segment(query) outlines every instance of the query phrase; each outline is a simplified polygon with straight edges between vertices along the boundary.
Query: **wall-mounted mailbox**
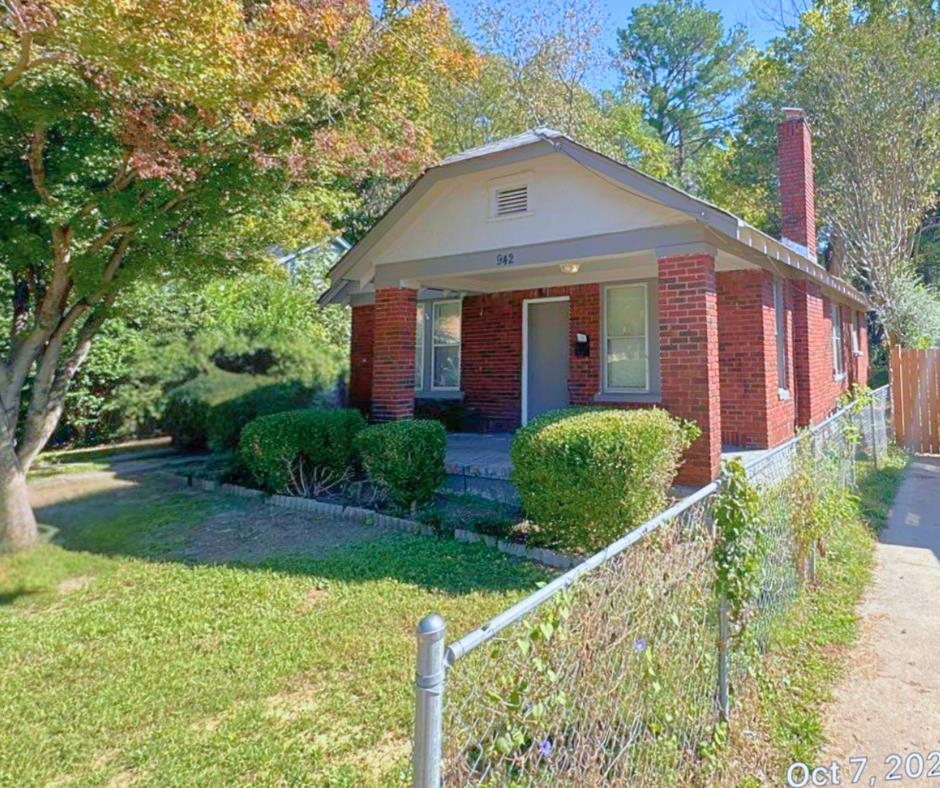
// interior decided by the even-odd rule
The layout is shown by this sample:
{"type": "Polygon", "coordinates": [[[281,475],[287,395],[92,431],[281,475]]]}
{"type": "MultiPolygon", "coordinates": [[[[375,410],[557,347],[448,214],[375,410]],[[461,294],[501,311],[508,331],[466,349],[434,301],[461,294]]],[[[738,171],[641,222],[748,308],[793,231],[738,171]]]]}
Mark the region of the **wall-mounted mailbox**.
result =
{"type": "Polygon", "coordinates": [[[588,335],[581,333],[577,333],[575,339],[575,357],[590,357],[590,341],[588,335]]]}

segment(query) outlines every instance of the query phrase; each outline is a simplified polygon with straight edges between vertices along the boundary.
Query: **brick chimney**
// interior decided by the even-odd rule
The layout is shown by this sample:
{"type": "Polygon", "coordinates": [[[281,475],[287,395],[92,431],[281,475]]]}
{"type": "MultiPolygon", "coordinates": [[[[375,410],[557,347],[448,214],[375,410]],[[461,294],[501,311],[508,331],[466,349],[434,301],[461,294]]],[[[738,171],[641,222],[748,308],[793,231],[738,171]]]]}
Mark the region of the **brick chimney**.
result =
{"type": "Polygon", "coordinates": [[[811,133],[802,108],[783,108],[784,119],[778,126],[778,162],[781,211],[781,234],[783,239],[807,252],[812,259],[816,258],[817,245],[815,215],[815,196],[811,133]]]}

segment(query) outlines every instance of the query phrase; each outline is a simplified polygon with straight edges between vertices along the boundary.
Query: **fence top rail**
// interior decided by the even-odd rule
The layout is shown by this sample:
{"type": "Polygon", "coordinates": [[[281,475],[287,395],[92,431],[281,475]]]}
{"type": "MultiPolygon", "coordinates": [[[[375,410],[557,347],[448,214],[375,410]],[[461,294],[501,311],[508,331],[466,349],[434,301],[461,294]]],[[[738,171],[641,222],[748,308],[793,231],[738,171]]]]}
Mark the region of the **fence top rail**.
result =
{"type": "Polygon", "coordinates": [[[601,566],[639,541],[645,536],[684,513],[688,509],[718,490],[718,482],[712,482],[693,493],[591,556],[570,570],[495,617],[481,627],[468,633],[448,647],[444,658],[448,667],[473,650],[494,637],[502,630],[521,619],[584,576],[601,566]]]}
{"type": "MultiPolygon", "coordinates": [[[[769,466],[781,456],[793,451],[803,436],[797,435],[764,455],[746,467],[746,471],[749,477],[753,477],[757,473],[769,466]]],[[[850,410],[851,404],[836,411],[821,422],[810,429],[809,434],[815,434],[823,431],[844,416],[850,410]]],[[[887,384],[871,392],[872,397],[880,399],[886,398],[891,385],[887,384]]]]}
{"type": "MultiPolygon", "coordinates": [[[[452,665],[473,650],[494,637],[505,628],[517,622],[581,578],[593,571],[641,540],[645,536],[679,516],[693,506],[718,490],[720,484],[712,482],[641,525],[498,615],[480,627],[466,634],[447,648],[445,659],[447,666],[452,665]]],[[[750,476],[765,467],[783,454],[792,450],[799,440],[797,435],[747,467],[747,471],[750,476]]],[[[817,433],[832,425],[848,411],[848,407],[839,410],[814,427],[810,432],[817,433]]],[[[874,391],[873,395],[880,396],[889,389],[887,385],[874,391]]]]}

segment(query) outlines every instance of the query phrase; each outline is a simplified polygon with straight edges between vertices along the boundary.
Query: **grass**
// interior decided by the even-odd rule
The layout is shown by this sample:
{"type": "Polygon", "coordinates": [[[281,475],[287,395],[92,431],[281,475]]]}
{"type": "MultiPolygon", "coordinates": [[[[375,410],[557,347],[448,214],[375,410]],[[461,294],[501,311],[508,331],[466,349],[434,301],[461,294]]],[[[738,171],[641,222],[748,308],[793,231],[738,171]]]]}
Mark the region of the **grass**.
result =
{"type": "Polygon", "coordinates": [[[546,577],[542,571],[479,545],[401,535],[384,536],[321,556],[275,555],[260,565],[200,565],[171,560],[198,524],[219,507],[245,506],[243,502],[178,491],[139,499],[102,495],[40,514],[60,529],[58,541],[22,554],[0,556],[0,685],[3,689],[4,724],[0,736],[0,784],[30,785],[50,783],[188,785],[302,784],[323,785],[397,784],[406,779],[412,709],[414,626],[422,615],[438,609],[458,636],[498,612],[546,577]]]}
{"type": "Polygon", "coordinates": [[[757,697],[742,700],[742,718],[732,727],[729,763],[741,767],[731,784],[750,786],[785,783],[783,776],[788,766],[796,761],[813,764],[824,743],[823,714],[836,681],[841,677],[851,648],[858,635],[858,605],[873,572],[875,534],[884,527],[907,461],[905,456],[895,452],[878,471],[869,464],[859,464],[858,517],[847,527],[835,531],[827,541],[828,556],[818,562],[818,585],[802,594],[784,620],[774,629],[757,686],[757,697]]]}

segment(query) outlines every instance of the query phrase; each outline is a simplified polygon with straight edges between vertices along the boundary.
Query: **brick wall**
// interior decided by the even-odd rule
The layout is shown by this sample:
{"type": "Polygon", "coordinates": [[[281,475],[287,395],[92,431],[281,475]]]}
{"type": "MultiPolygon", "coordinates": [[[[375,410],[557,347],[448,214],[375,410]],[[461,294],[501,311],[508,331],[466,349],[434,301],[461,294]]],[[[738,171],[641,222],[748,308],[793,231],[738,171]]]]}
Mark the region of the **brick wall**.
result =
{"type": "Polygon", "coordinates": [[[481,417],[485,430],[500,431],[516,429],[521,423],[522,318],[523,303],[526,299],[569,296],[569,397],[573,404],[592,404],[600,383],[600,286],[596,284],[581,285],[516,291],[467,297],[463,302],[461,385],[465,395],[464,406],[481,417]],[[591,354],[588,358],[574,356],[574,341],[577,332],[590,336],[591,354]]]}
{"type": "MultiPolygon", "coordinates": [[[[795,406],[792,398],[781,398],[778,382],[776,331],[776,317],[773,288],[773,275],[764,271],[728,271],[717,274],[722,443],[747,448],[769,448],[780,444],[792,436],[795,428],[795,406]]],[[[792,300],[790,296],[788,282],[784,279],[785,334],[788,381],[788,388],[792,393],[792,300]]]]}
{"type": "Polygon", "coordinates": [[[411,289],[388,288],[376,290],[374,313],[374,343],[372,405],[372,416],[377,422],[412,417],[414,409],[415,344],[417,292],[411,289]]]}
{"type": "Polygon", "coordinates": [[[374,306],[368,305],[351,307],[350,383],[349,390],[349,404],[365,412],[371,411],[372,389],[374,326],[375,315],[374,306]]]}
{"type": "Polygon", "coordinates": [[[677,481],[686,484],[706,483],[717,477],[720,465],[721,445],[721,429],[717,303],[715,262],[712,256],[700,254],[663,258],[658,261],[659,283],[660,356],[662,385],[662,403],[672,414],[695,421],[702,430],[702,435],[688,451],[677,481]]]}
{"type": "MultiPolygon", "coordinates": [[[[819,286],[806,280],[794,281],[794,362],[796,377],[797,422],[799,426],[815,425],[825,419],[837,406],[839,397],[849,388],[850,375],[846,374],[842,380],[836,380],[834,374],[831,333],[830,300],[823,295],[819,286]]],[[[848,307],[840,307],[840,313],[843,324],[842,339],[842,349],[844,368],[848,374],[851,367],[851,338],[848,307]]]]}

